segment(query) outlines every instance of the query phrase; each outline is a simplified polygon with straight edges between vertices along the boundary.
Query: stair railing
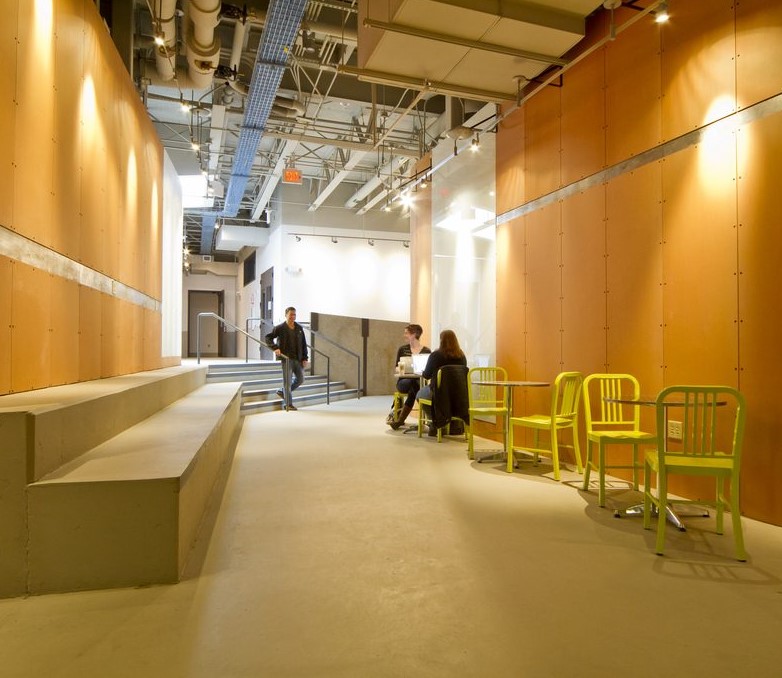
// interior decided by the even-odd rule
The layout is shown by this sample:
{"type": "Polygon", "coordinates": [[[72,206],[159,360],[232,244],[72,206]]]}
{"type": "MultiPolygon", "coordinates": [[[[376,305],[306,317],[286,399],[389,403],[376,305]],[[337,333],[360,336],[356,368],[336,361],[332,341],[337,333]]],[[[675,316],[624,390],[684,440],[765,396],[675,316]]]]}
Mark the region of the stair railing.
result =
{"type": "Polygon", "coordinates": [[[316,336],[319,339],[327,342],[336,348],[348,354],[357,360],[357,378],[356,387],[357,399],[360,399],[362,391],[361,382],[361,356],[341,345],[319,332],[308,327],[305,328],[311,333],[310,348],[319,354],[325,356],[328,362],[329,357],[321,351],[314,347],[315,340],[316,336]]]}
{"type": "MultiPolygon", "coordinates": [[[[238,327],[224,318],[213,312],[202,312],[197,315],[197,364],[200,364],[201,348],[200,350],[201,334],[201,317],[211,317],[216,319],[223,324],[223,329],[228,326],[246,336],[246,340],[251,339],[261,346],[269,348],[264,342],[238,327]]],[[[326,402],[330,405],[330,357],[326,354],[311,345],[310,350],[322,356],[326,359],[326,402]]],[[[287,388],[290,388],[290,376],[288,373],[288,383],[287,388]]],[[[281,354],[284,359],[289,357],[281,354]]],[[[283,384],[284,389],[287,386],[283,384]]],[[[312,369],[309,373],[312,374],[312,369]]]]}

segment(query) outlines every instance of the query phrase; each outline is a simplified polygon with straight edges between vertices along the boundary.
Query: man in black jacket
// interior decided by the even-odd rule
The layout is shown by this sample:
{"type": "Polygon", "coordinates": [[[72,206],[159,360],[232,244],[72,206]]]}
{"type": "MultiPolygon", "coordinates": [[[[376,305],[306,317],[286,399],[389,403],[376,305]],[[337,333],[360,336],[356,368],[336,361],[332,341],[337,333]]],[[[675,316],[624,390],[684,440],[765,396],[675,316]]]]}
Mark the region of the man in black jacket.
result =
{"type": "Polygon", "coordinates": [[[275,326],[272,331],[265,336],[266,344],[278,357],[283,356],[283,389],[277,391],[277,395],[284,398],[287,410],[296,410],[292,403],[292,392],[304,382],[304,370],[308,363],[308,351],[306,339],[302,326],[295,322],[296,316],[296,310],[293,306],[285,309],[285,322],[275,326]]]}

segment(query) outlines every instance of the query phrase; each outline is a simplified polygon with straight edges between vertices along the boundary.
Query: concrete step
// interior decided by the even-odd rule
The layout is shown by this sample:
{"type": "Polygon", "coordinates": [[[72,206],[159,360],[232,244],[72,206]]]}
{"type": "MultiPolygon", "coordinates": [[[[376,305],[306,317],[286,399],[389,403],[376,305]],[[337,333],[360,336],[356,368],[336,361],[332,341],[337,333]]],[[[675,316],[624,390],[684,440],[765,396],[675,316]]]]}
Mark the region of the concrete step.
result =
{"type": "MultiPolygon", "coordinates": [[[[270,399],[243,402],[241,408],[241,415],[245,415],[257,414],[265,412],[276,411],[284,409],[282,399],[276,396],[270,399]]],[[[325,388],[322,392],[306,393],[300,393],[306,388],[303,386],[294,392],[293,401],[294,406],[299,407],[326,403],[326,395],[325,388]]],[[[338,400],[353,399],[358,397],[358,389],[337,389],[331,390],[330,397],[331,402],[338,400]]]]}

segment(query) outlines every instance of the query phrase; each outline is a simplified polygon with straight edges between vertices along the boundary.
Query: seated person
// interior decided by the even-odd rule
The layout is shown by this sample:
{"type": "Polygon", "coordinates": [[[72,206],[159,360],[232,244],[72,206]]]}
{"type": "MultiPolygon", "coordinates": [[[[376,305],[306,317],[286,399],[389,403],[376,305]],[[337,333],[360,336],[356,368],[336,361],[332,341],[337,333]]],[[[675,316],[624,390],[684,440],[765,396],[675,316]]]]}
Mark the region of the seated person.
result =
{"type": "MultiPolygon", "coordinates": [[[[386,422],[395,430],[401,427],[414,406],[417,393],[420,385],[420,381],[418,376],[398,378],[396,387],[397,391],[407,394],[404,404],[397,418],[390,417],[386,422]]],[[[401,358],[421,354],[430,354],[432,349],[421,344],[420,339],[424,328],[417,324],[408,324],[403,331],[405,343],[398,348],[395,365],[399,365],[401,358]]]]}
{"type": "MultiPolygon", "coordinates": [[[[440,334],[440,347],[432,352],[423,373],[423,377],[431,381],[435,378],[439,369],[447,365],[458,365],[466,367],[467,363],[465,355],[460,346],[455,333],[451,330],[443,330],[440,334]]],[[[417,398],[432,399],[435,408],[433,396],[433,386],[431,383],[419,390],[417,398]]],[[[437,434],[437,426],[430,426],[428,433],[433,436],[437,434]]]]}

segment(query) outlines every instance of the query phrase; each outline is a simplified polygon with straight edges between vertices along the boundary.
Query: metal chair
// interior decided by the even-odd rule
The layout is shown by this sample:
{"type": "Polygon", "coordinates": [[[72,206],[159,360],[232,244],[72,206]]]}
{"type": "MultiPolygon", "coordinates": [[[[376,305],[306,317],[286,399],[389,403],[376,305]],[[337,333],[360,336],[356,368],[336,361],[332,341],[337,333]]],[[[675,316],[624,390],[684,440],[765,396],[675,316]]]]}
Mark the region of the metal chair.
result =
{"type": "Polygon", "coordinates": [[[433,381],[432,398],[419,397],[418,437],[422,437],[424,425],[436,427],[438,443],[442,441],[443,430],[450,426],[453,419],[463,422],[465,439],[468,440],[470,435],[469,401],[467,376],[468,367],[460,365],[445,365],[438,370],[433,381]]]}
{"type": "Polygon", "coordinates": [[[597,471],[599,476],[598,493],[598,506],[605,507],[605,478],[607,469],[632,469],[634,490],[638,490],[638,471],[642,467],[638,457],[639,444],[645,443],[650,444],[656,442],[656,434],[640,431],[640,409],[638,404],[632,404],[640,397],[640,388],[638,380],[630,374],[616,374],[598,373],[587,376],[583,385],[583,391],[587,444],[583,490],[588,490],[591,470],[597,471]],[[606,454],[608,445],[632,446],[633,459],[631,464],[607,463],[606,454]],[[597,461],[593,460],[592,448],[595,442],[598,447],[597,461]]]}
{"type": "MultiPolygon", "coordinates": [[[[479,367],[471,368],[468,373],[469,397],[469,412],[471,423],[475,417],[486,416],[502,416],[503,432],[503,449],[506,449],[507,441],[507,430],[505,418],[509,415],[508,402],[508,392],[506,388],[496,386],[480,385],[475,382],[490,381],[507,381],[507,372],[504,368],[497,366],[491,367],[479,367]]],[[[472,425],[468,438],[468,459],[474,459],[474,439],[472,425]]]]}
{"type": "Polygon", "coordinates": [[[562,372],[557,377],[552,388],[551,405],[550,413],[545,415],[541,414],[522,417],[509,417],[509,440],[507,466],[507,471],[512,473],[516,450],[531,453],[536,465],[540,454],[551,454],[555,480],[560,480],[559,450],[560,444],[558,440],[559,430],[571,429],[574,450],[578,471],[582,473],[582,466],[578,435],[578,408],[582,391],[583,375],[579,372],[562,372]],[[534,435],[532,446],[514,446],[514,428],[517,426],[532,428],[534,435]],[[549,431],[549,447],[542,447],[539,437],[541,431],[549,431]]]}
{"type": "Polygon", "coordinates": [[[658,511],[656,553],[662,556],[664,548],[669,475],[709,476],[715,478],[715,496],[713,500],[696,499],[692,500],[676,499],[676,503],[684,503],[710,506],[716,510],[716,532],[723,534],[723,509],[728,508],[731,513],[737,560],[744,561],[748,558],[744,545],[739,502],[741,457],[746,415],[745,397],[736,389],[726,386],[670,386],[660,392],[656,399],[657,449],[646,451],[644,462],[644,529],[650,529],[653,505],[658,511]],[[668,421],[675,416],[681,420],[681,441],[668,439],[668,421]],[[653,473],[657,479],[657,495],[652,492],[651,481],[653,473]]]}

